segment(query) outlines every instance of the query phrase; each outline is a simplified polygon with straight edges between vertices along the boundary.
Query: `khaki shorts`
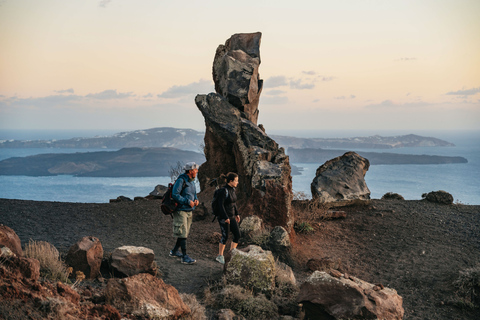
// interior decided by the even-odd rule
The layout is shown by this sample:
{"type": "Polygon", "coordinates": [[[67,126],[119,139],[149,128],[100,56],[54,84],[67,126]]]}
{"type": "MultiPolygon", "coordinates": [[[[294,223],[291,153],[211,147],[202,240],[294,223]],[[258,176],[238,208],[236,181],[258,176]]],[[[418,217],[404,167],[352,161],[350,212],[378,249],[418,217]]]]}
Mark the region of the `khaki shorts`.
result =
{"type": "Polygon", "coordinates": [[[192,223],[192,211],[177,211],[173,213],[173,236],[179,238],[187,238],[189,234],[191,225],[192,223]]]}

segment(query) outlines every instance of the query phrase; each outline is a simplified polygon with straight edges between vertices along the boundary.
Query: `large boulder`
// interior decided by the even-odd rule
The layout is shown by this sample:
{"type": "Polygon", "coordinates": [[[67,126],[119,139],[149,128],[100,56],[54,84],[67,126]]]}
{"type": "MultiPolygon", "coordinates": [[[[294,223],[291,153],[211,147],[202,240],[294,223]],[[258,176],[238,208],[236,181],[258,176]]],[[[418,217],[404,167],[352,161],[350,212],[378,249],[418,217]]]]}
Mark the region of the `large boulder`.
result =
{"type": "Polygon", "coordinates": [[[78,271],[82,271],[87,279],[93,279],[100,275],[100,270],[103,257],[103,248],[99,239],[95,237],[91,236],[87,236],[80,239],[77,243],[70,247],[65,260],[67,264],[73,268],[74,273],[78,271]]]}
{"type": "Polygon", "coordinates": [[[16,256],[21,257],[23,256],[23,252],[20,239],[13,229],[9,228],[9,227],[2,224],[0,224],[0,248],[3,247],[8,247],[16,256]]]}
{"type": "Polygon", "coordinates": [[[141,273],[149,273],[153,275],[157,274],[154,262],[154,251],[151,249],[143,247],[129,246],[122,246],[114,250],[110,258],[110,264],[114,271],[121,275],[132,276],[141,273]]]}
{"type": "Polygon", "coordinates": [[[304,306],[306,319],[367,319],[398,320],[403,319],[404,312],[402,296],[401,298],[394,289],[385,288],[381,285],[374,285],[351,276],[347,278],[340,274],[338,278],[332,276],[325,272],[316,271],[300,286],[300,292],[296,300],[304,306]]]}
{"type": "Polygon", "coordinates": [[[107,283],[105,291],[106,302],[112,305],[121,312],[128,313],[143,319],[177,319],[190,313],[190,309],[182,300],[177,290],[172,286],[164,283],[164,281],[152,275],[143,273],[130,277],[122,279],[110,279],[107,283]]]}
{"type": "Polygon", "coordinates": [[[354,152],[348,152],[343,155],[326,162],[317,169],[316,175],[311,184],[312,198],[322,203],[341,204],[341,205],[358,200],[366,200],[370,199],[370,191],[367,186],[364,177],[369,168],[369,161],[354,152]]]}
{"type": "Polygon", "coordinates": [[[228,283],[241,286],[252,290],[256,292],[268,292],[274,289],[276,271],[274,258],[270,251],[264,251],[260,246],[251,245],[242,250],[236,249],[232,250],[230,260],[226,265],[225,269],[226,279],[228,283]]]}
{"type": "Polygon", "coordinates": [[[256,33],[242,34],[233,34],[225,43],[225,45],[219,45],[216,52],[213,64],[213,77],[216,92],[225,98],[231,104],[240,110],[243,114],[245,118],[257,125],[259,99],[263,86],[263,82],[260,78],[258,71],[260,63],[260,52],[261,32],[256,33]]]}
{"type": "Polygon", "coordinates": [[[204,141],[206,162],[201,165],[198,175],[201,191],[199,198],[205,202],[213,197],[214,186],[209,182],[229,172],[236,172],[240,177],[237,189],[237,206],[244,217],[253,214],[260,216],[266,224],[273,226],[282,225],[290,234],[293,230],[293,218],[291,212],[292,186],[290,161],[284,150],[257,125],[258,109],[258,100],[261,90],[261,80],[258,80],[258,65],[260,61],[259,49],[261,33],[233,35],[224,45],[219,46],[214,59],[213,76],[217,93],[211,93],[207,95],[197,95],[195,102],[205,119],[206,129],[204,141]]]}

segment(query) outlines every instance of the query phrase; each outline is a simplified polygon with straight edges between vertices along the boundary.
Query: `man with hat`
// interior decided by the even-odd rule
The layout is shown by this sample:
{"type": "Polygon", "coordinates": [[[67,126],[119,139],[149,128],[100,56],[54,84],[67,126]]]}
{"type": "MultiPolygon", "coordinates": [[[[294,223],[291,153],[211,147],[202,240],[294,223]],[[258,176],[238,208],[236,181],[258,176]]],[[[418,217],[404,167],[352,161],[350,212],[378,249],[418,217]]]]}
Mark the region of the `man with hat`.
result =
{"type": "Polygon", "coordinates": [[[177,257],[181,258],[181,263],[186,264],[193,264],[197,261],[189,257],[186,252],[186,244],[192,221],[192,212],[199,203],[196,192],[195,179],[197,175],[199,166],[194,162],[189,162],[184,166],[185,172],[178,177],[172,189],[172,197],[178,204],[176,210],[173,214],[173,234],[177,239],[175,246],[170,252],[170,257],[177,257]],[[178,252],[180,248],[182,252],[178,252]]]}

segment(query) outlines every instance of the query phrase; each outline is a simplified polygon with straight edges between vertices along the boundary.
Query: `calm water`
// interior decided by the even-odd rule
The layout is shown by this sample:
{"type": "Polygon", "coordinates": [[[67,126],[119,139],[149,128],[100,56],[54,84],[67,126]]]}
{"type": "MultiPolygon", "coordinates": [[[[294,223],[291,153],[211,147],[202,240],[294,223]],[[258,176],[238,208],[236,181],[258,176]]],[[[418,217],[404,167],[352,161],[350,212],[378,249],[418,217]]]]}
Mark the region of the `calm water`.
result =
{"type": "MultiPolygon", "coordinates": [[[[419,133],[415,134],[440,138],[455,143],[457,147],[447,148],[407,148],[384,150],[361,149],[365,151],[438,155],[461,156],[467,158],[469,162],[465,164],[425,165],[379,165],[371,166],[365,178],[373,199],[379,198],[387,192],[397,192],[409,200],[421,199],[421,194],[432,191],[444,190],[452,194],[455,200],[467,204],[480,204],[480,132],[455,132],[419,133]]],[[[46,201],[77,202],[88,202],[103,203],[122,195],[132,198],[136,196],[147,196],[157,184],[167,185],[170,181],[170,177],[120,178],[109,178],[79,177],[62,175],[49,177],[7,176],[0,176],[0,198],[46,201]]],[[[301,176],[293,176],[293,189],[310,195],[310,185],[317,169],[322,163],[314,164],[293,163],[304,168],[301,176]]],[[[43,153],[56,153],[98,151],[93,149],[0,149],[0,160],[16,156],[25,156],[43,153]]],[[[350,132],[346,136],[345,132],[296,132],[274,133],[307,137],[346,137],[371,135],[375,133],[363,132],[358,133],[350,132]]],[[[45,134],[44,139],[95,136],[91,132],[83,136],[81,132],[72,132],[54,136],[45,134]]],[[[14,139],[16,135],[11,133],[8,137],[0,131],[0,139],[14,139]]],[[[21,139],[34,139],[25,133],[21,139]]],[[[393,133],[377,133],[386,136],[393,133]]]]}

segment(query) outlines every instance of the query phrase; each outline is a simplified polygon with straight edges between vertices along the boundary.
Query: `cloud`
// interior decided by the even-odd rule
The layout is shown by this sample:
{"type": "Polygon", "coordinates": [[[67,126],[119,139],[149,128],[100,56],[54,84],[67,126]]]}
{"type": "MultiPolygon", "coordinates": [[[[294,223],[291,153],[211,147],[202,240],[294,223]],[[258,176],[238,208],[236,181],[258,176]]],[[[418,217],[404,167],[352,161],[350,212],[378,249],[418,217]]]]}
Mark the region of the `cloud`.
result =
{"type": "Polygon", "coordinates": [[[312,75],[316,75],[316,72],[314,71],[302,71],[303,74],[312,75]]]}
{"type": "Polygon", "coordinates": [[[268,91],[264,91],[263,94],[273,96],[277,96],[281,95],[286,94],[286,91],[282,90],[266,90],[268,91]]]}
{"type": "Polygon", "coordinates": [[[55,90],[54,92],[62,94],[63,93],[69,93],[73,94],[74,93],[74,89],[72,88],[64,90],[55,90]]]}
{"type": "Polygon", "coordinates": [[[214,91],[213,81],[202,79],[197,82],[195,82],[182,86],[175,86],[171,87],[162,93],[157,95],[157,97],[162,98],[168,98],[170,99],[175,98],[179,98],[194,94],[207,93],[214,91]]]}
{"type": "Polygon", "coordinates": [[[445,94],[448,95],[458,95],[463,96],[474,95],[480,92],[480,87],[476,88],[474,88],[461,90],[455,91],[451,91],[445,94]]]}
{"type": "Polygon", "coordinates": [[[305,80],[300,79],[292,80],[294,79],[290,80],[290,87],[293,89],[297,89],[302,90],[307,89],[311,89],[315,88],[315,84],[312,82],[308,83],[302,82],[305,80]]]}
{"type": "Polygon", "coordinates": [[[289,100],[288,97],[284,96],[265,96],[260,98],[260,102],[263,106],[263,104],[270,104],[268,105],[276,104],[274,105],[284,104],[288,103],[289,100]]]}
{"type": "Polygon", "coordinates": [[[99,7],[101,7],[105,8],[112,0],[101,0],[99,3],[99,7]]]}
{"type": "Polygon", "coordinates": [[[413,57],[408,58],[410,57],[405,57],[403,58],[395,59],[395,61],[403,61],[401,62],[406,61],[413,61],[418,59],[413,57]]]}
{"type": "Polygon", "coordinates": [[[341,99],[339,100],[344,99],[354,99],[357,97],[354,95],[351,95],[347,96],[343,96],[333,97],[336,99],[341,99]]]}
{"type": "Polygon", "coordinates": [[[330,76],[327,77],[323,76],[319,78],[322,80],[320,81],[332,81],[336,79],[336,77],[330,76]]]}
{"type": "Polygon", "coordinates": [[[384,109],[388,109],[401,108],[399,109],[406,108],[420,108],[428,106],[432,105],[430,104],[432,103],[425,102],[420,100],[415,102],[399,104],[394,102],[391,100],[385,100],[378,104],[370,104],[365,106],[365,108],[384,109]]]}
{"type": "Polygon", "coordinates": [[[51,95],[51,96],[32,98],[25,98],[11,97],[4,100],[0,102],[0,106],[4,106],[27,107],[40,107],[40,108],[56,106],[64,106],[74,101],[78,101],[83,99],[83,96],[73,95],[51,95]]]}
{"type": "Polygon", "coordinates": [[[119,99],[123,99],[135,96],[132,92],[118,93],[117,94],[117,90],[106,90],[98,93],[88,94],[84,97],[89,98],[98,99],[102,100],[119,99]]]}
{"type": "Polygon", "coordinates": [[[264,85],[264,87],[269,88],[274,88],[288,85],[288,81],[286,77],[284,76],[274,76],[265,80],[264,85]]]}

